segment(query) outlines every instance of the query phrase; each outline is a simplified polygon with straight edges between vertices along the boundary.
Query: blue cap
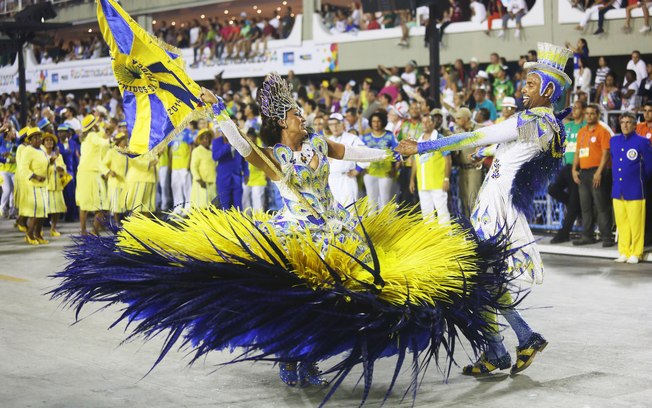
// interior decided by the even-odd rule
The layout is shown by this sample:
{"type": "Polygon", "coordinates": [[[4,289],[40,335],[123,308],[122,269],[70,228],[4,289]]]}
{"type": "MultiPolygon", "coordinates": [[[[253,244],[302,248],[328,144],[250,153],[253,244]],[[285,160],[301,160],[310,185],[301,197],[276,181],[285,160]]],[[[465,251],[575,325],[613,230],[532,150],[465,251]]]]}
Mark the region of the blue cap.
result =
{"type": "Polygon", "coordinates": [[[123,126],[127,127],[127,122],[123,120],[122,122],[121,120],[118,124],[118,126],[123,126]]]}
{"type": "Polygon", "coordinates": [[[38,128],[42,130],[46,127],[52,123],[46,118],[44,118],[37,122],[37,124],[38,128]]]}
{"type": "Polygon", "coordinates": [[[65,123],[62,124],[61,124],[57,127],[57,131],[72,131],[72,129],[69,124],[65,123]]]}

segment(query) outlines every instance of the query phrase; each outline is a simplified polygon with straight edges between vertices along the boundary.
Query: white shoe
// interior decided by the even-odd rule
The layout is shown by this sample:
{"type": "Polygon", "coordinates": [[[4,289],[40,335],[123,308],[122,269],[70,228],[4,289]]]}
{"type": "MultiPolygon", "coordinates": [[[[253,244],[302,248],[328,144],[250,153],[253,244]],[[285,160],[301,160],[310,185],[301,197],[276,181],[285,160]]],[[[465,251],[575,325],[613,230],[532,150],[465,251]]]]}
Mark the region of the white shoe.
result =
{"type": "Polygon", "coordinates": [[[515,38],[518,38],[516,39],[520,38],[520,29],[516,29],[515,32],[515,38]]]}
{"type": "Polygon", "coordinates": [[[497,35],[498,38],[502,38],[505,34],[504,30],[500,30],[497,35]]]}
{"type": "Polygon", "coordinates": [[[624,255],[620,255],[618,258],[614,259],[614,262],[620,263],[624,263],[627,262],[628,258],[628,257],[624,255]]]}
{"type": "Polygon", "coordinates": [[[646,33],[651,31],[652,29],[650,26],[643,26],[639,31],[639,33],[646,33]]]}
{"type": "Polygon", "coordinates": [[[627,259],[627,263],[630,264],[638,264],[639,262],[639,258],[633,255],[627,259]]]}

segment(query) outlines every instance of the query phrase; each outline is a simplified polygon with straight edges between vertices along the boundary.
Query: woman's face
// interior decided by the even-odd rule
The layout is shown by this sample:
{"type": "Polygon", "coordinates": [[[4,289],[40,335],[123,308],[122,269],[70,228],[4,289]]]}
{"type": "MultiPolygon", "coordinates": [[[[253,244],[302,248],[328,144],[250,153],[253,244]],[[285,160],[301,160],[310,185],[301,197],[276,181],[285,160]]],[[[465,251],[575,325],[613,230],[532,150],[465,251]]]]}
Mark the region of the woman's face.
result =
{"type": "Polygon", "coordinates": [[[605,82],[607,86],[613,86],[614,84],[614,80],[613,76],[609,75],[606,78],[605,82]]]}
{"type": "Polygon", "coordinates": [[[46,148],[46,149],[51,150],[54,148],[54,140],[50,137],[49,137],[45,139],[44,138],[43,143],[46,148]]]}
{"type": "Polygon", "coordinates": [[[30,145],[35,148],[39,148],[41,145],[42,140],[40,134],[36,134],[30,138],[30,145]]]}
{"type": "Polygon", "coordinates": [[[377,131],[379,131],[383,129],[382,123],[381,119],[377,116],[373,116],[371,119],[371,126],[372,130],[377,131]]]}
{"type": "Polygon", "coordinates": [[[206,148],[210,148],[211,140],[211,136],[208,134],[203,134],[199,141],[199,145],[200,144],[206,148]]]}
{"type": "Polygon", "coordinates": [[[306,122],[302,115],[302,113],[299,109],[293,108],[287,112],[285,121],[285,129],[289,136],[299,136],[303,137],[307,135],[306,122]]]}
{"type": "Polygon", "coordinates": [[[598,63],[599,61],[599,66],[601,67],[605,67],[606,65],[606,61],[604,57],[600,57],[598,63]]]}

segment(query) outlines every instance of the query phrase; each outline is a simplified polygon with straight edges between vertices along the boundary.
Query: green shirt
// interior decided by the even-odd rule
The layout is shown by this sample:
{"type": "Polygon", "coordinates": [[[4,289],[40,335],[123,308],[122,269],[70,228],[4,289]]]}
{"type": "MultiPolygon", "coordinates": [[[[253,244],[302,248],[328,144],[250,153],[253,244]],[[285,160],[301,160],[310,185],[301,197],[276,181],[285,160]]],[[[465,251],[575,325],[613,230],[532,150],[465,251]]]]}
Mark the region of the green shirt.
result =
{"type": "MultiPolygon", "coordinates": [[[[422,132],[422,126],[420,121],[413,122],[407,119],[402,125],[399,133],[396,139],[400,142],[402,140],[417,140],[422,132]]],[[[407,159],[404,163],[404,167],[412,167],[412,161],[407,159]]]]}
{"type": "Polygon", "coordinates": [[[500,64],[489,64],[486,69],[485,71],[489,74],[491,75],[495,75],[500,69],[500,64]]]}
{"type": "Polygon", "coordinates": [[[497,110],[502,110],[502,101],[504,97],[509,96],[514,96],[514,86],[511,81],[506,79],[502,81],[498,79],[496,79],[493,84],[493,91],[496,103],[497,110]]]}
{"type": "Polygon", "coordinates": [[[583,120],[580,124],[576,124],[575,121],[571,121],[565,124],[566,138],[566,146],[564,156],[564,164],[569,165],[573,164],[576,148],[577,138],[579,130],[587,124],[583,120]]]}

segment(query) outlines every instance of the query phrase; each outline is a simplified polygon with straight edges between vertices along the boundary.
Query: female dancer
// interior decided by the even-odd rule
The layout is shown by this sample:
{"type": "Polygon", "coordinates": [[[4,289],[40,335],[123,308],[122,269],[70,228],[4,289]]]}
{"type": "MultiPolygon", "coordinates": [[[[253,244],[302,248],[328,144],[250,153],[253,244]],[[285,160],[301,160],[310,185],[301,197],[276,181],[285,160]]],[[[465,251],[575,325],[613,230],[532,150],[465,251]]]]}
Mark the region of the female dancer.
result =
{"type": "Polygon", "coordinates": [[[326,385],[315,363],[341,354],[343,359],[325,372],[335,375],[327,400],[357,363],[363,366],[365,400],[372,384],[374,364],[379,358],[398,355],[394,378],[388,390],[388,396],[408,352],[414,356],[411,388],[416,392],[418,376],[443,349],[450,370],[456,338],[464,336],[475,355],[485,350],[489,326],[482,317],[485,310],[498,306],[497,300],[505,290],[506,253],[503,241],[479,241],[472,231],[459,224],[424,224],[416,212],[399,213],[395,205],[371,212],[363,201],[347,210],[335,202],[328,186],[329,158],[357,161],[382,161],[391,153],[383,149],[343,146],[310,132],[286,82],[274,73],[268,76],[257,93],[263,119],[261,135],[268,148],[261,149],[246,140],[228,116],[223,102],[204,89],[200,98],[210,106],[226,140],[251,164],[261,169],[279,188],[285,207],[275,215],[254,211],[251,216],[236,210],[194,209],[174,226],[138,215],[126,219],[117,237],[86,237],[69,250],[70,266],[55,276],[64,279],[52,293],[79,309],[91,301],[126,304],[122,318],[135,323],[132,335],[150,336],[170,330],[158,363],[176,343],[195,348],[194,361],[211,350],[244,349],[233,361],[268,360],[280,363],[282,380],[289,385],[326,385]]]}

